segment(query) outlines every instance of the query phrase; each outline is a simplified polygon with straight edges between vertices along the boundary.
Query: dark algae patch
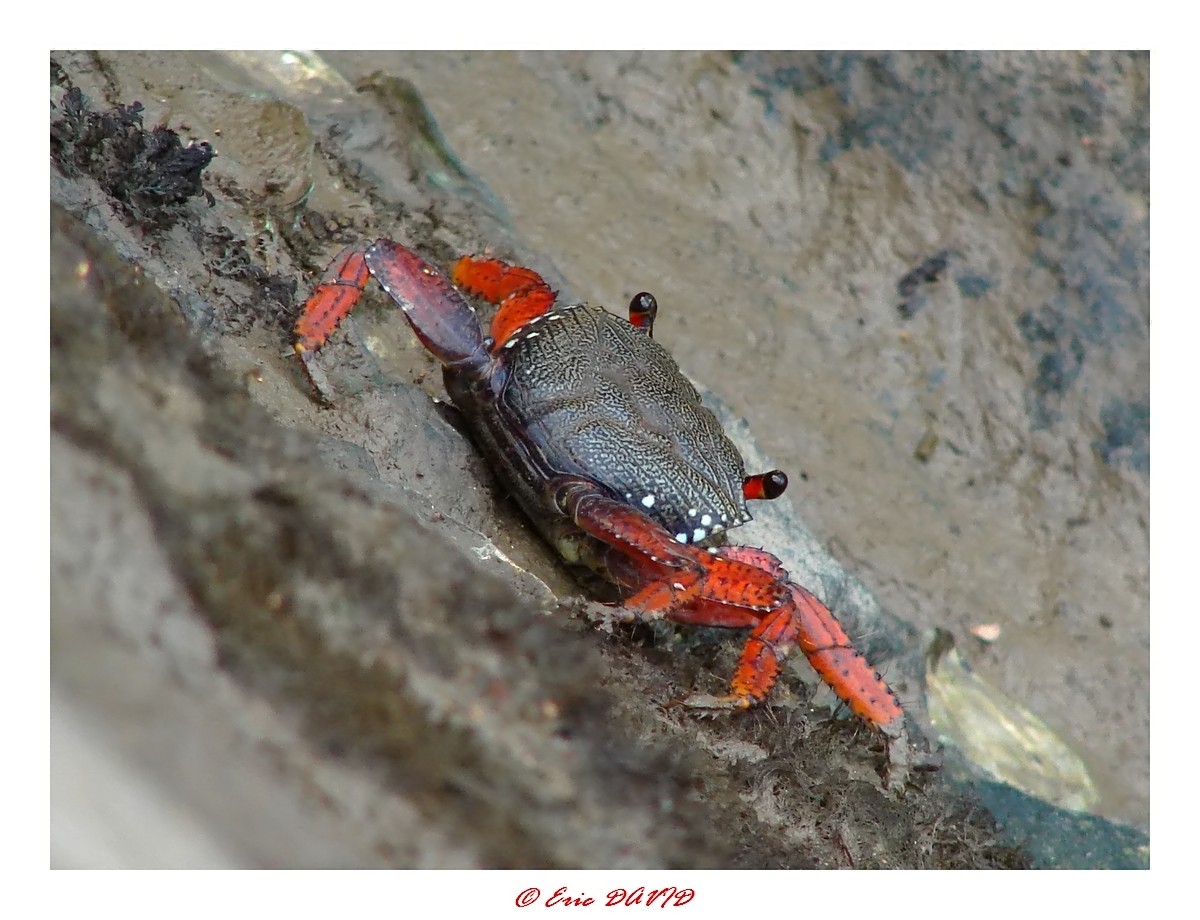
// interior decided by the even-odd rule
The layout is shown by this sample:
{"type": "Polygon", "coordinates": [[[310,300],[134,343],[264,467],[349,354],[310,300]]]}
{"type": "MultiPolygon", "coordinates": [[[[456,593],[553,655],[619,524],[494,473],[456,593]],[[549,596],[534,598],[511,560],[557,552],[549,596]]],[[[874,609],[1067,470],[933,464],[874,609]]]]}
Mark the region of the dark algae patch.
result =
{"type": "Polygon", "coordinates": [[[138,101],[106,111],[94,111],[80,89],[74,86],[66,91],[58,106],[58,117],[51,122],[51,155],[66,177],[81,173],[94,177],[111,197],[122,205],[130,219],[146,229],[168,230],[179,219],[181,206],[194,197],[203,197],[211,206],[215,199],[203,186],[202,173],[216,155],[208,142],[184,144],[176,132],[162,125],[146,130],[143,125],[143,107],[138,101]]]}

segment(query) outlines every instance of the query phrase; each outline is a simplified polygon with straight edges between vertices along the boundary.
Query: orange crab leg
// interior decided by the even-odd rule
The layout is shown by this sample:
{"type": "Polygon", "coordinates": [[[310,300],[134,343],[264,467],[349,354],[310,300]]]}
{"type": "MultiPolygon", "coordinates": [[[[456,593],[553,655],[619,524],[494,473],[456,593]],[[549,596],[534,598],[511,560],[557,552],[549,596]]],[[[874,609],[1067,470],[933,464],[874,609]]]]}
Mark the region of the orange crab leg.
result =
{"type": "Polygon", "coordinates": [[[854,713],[873,725],[888,728],[903,719],[903,711],[895,694],[881,676],[853,646],[833,613],[808,590],[798,585],[789,583],[796,619],[796,639],[811,666],[828,686],[847,704],[854,713]]]}
{"type": "MultiPolygon", "coordinates": [[[[858,716],[891,737],[903,723],[903,711],[894,693],[881,676],[852,645],[833,614],[816,597],[800,586],[788,582],[790,597],[787,603],[763,617],[755,627],[747,641],[730,684],[730,695],[716,698],[701,696],[686,701],[700,708],[747,708],[765,699],[776,682],[784,659],[797,644],[817,674],[858,716]]],[[[697,624],[720,625],[724,623],[694,619],[697,624]]]]}
{"type": "Polygon", "coordinates": [[[626,606],[648,613],[669,616],[703,597],[743,610],[758,611],[758,616],[778,606],[784,599],[781,583],[760,567],[720,556],[678,542],[661,526],[631,506],[608,497],[588,481],[564,479],[553,486],[560,504],[580,529],[613,547],[623,568],[629,569],[640,589],[625,601],[626,606]]]}
{"type": "MultiPolygon", "coordinates": [[[[711,595],[709,590],[687,608],[673,612],[670,617],[673,622],[721,628],[743,628],[756,627],[763,618],[763,611],[730,605],[711,595]]],[[[718,548],[716,555],[723,559],[744,564],[765,573],[775,580],[786,579],[787,574],[778,558],[763,550],[747,546],[728,545],[718,548]]]]}
{"type": "Polygon", "coordinates": [[[533,270],[494,259],[462,256],[452,269],[452,281],[459,287],[501,307],[492,318],[490,333],[493,340],[491,348],[493,353],[503,348],[513,333],[550,309],[555,302],[556,292],[533,270]]]}
{"type": "Polygon", "coordinates": [[[730,682],[731,695],[726,699],[736,708],[746,708],[765,699],[776,682],[784,659],[794,646],[798,627],[796,620],[792,613],[791,605],[787,604],[763,618],[752,632],[744,647],[739,663],[730,682]]]}
{"type": "Polygon", "coordinates": [[[777,680],[784,659],[797,644],[821,679],[862,719],[887,731],[902,723],[903,712],[893,691],[855,648],[832,612],[808,590],[791,582],[779,558],[764,550],[746,546],[726,546],[714,553],[677,543],[666,530],[632,507],[605,496],[585,481],[571,480],[559,485],[560,500],[579,528],[612,546],[619,555],[613,563],[642,587],[625,602],[628,607],[683,623],[731,628],[753,627],[730,685],[730,695],[718,699],[700,698],[694,705],[719,708],[746,708],[765,699],[777,680]]]}
{"type": "Polygon", "coordinates": [[[352,311],[371,276],[363,256],[370,244],[360,243],[346,248],[333,260],[306,303],[293,329],[295,351],[303,360],[306,353],[317,351],[329,338],[343,319],[352,311]]]}
{"type": "Polygon", "coordinates": [[[765,571],[773,577],[786,580],[788,575],[781,562],[777,557],[763,549],[742,545],[726,545],[718,549],[718,554],[725,558],[736,560],[759,568],[765,571]]]}
{"type": "Polygon", "coordinates": [[[808,590],[787,580],[789,575],[778,558],[764,550],[746,546],[727,546],[718,550],[720,557],[758,568],[787,586],[788,596],[784,603],[764,616],[744,617],[725,609],[721,598],[712,598],[707,590],[685,615],[672,614],[670,619],[702,625],[721,626],[754,625],[730,685],[730,695],[719,699],[699,698],[697,705],[745,708],[766,698],[777,679],[783,660],[797,644],[817,674],[859,717],[887,732],[903,720],[903,711],[893,691],[880,675],[854,647],[832,611],[808,590]]]}
{"type": "Polygon", "coordinates": [[[734,629],[756,627],[763,618],[762,612],[727,605],[700,597],[684,608],[672,612],[669,617],[672,622],[702,626],[734,629]]]}

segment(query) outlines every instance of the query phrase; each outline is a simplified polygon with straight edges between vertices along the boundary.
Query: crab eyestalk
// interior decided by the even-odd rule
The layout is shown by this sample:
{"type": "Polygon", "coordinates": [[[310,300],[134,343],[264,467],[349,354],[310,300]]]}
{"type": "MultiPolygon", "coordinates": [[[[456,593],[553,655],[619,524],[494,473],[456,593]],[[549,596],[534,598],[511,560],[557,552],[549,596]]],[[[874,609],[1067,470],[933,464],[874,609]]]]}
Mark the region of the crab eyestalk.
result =
{"type": "Polygon", "coordinates": [[[630,324],[643,331],[649,337],[653,337],[653,325],[657,315],[658,305],[653,295],[647,292],[640,292],[631,299],[628,312],[630,324]]]}
{"type": "Polygon", "coordinates": [[[743,483],[743,495],[748,500],[771,500],[779,497],[786,490],[788,483],[788,477],[783,471],[776,469],[764,473],[747,476],[743,483]]]}

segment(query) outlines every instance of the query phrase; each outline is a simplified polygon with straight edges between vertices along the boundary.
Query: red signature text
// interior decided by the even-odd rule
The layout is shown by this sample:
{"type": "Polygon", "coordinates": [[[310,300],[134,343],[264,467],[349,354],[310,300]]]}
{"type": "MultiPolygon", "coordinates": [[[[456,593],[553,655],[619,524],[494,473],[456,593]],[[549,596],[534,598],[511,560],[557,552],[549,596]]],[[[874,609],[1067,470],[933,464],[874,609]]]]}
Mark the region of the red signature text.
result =
{"type": "MultiPolygon", "coordinates": [[[[585,893],[574,894],[565,886],[561,886],[541,902],[546,907],[589,907],[599,903],[604,907],[679,907],[690,903],[695,897],[695,889],[670,887],[646,889],[644,885],[633,889],[617,888],[609,891],[600,902],[585,893]]],[[[514,903],[519,907],[527,907],[537,904],[541,899],[541,891],[537,888],[528,888],[518,894],[514,903]]]]}

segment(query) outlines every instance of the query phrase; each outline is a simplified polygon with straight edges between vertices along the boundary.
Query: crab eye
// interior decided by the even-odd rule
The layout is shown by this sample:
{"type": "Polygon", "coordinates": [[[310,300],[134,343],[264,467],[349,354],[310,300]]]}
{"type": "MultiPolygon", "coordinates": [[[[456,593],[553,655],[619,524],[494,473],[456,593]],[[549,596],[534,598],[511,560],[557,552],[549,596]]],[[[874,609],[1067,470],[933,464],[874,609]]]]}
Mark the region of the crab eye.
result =
{"type": "Polygon", "coordinates": [[[776,469],[764,474],[764,494],[767,499],[773,499],[779,497],[786,490],[788,483],[788,478],[783,471],[776,469]]]}
{"type": "Polygon", "coordinates": [[[643,330],[648,336],[652,338],[653,325],[658,309],[657,302],[653,295],[647,292],[640,292],[631,299],[629,306],[629,322],[636,328],[643,330]]]}
{"type": "Polygon", "coordinates": [[[784,492],[788,484],[788,477],[780,470],[772,470],[765,473],[757,474],[746,477],[743,484],[743,493],[745,498],[749,500],[775,499],[784,492]]]}

